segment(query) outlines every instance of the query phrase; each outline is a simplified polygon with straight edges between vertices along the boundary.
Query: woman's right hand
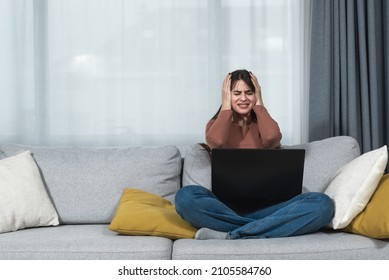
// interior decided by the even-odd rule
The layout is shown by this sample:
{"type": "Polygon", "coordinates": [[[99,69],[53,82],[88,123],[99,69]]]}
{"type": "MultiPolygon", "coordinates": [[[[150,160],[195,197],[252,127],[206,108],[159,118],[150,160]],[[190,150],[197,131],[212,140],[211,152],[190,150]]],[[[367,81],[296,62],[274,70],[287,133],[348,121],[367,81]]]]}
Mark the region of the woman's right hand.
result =
{"type": "Polygon", "coordinates": [[[222,86],[222,105],[221,110],[231,110],[231,74],[228,74],[224,80],[222,86]]]}

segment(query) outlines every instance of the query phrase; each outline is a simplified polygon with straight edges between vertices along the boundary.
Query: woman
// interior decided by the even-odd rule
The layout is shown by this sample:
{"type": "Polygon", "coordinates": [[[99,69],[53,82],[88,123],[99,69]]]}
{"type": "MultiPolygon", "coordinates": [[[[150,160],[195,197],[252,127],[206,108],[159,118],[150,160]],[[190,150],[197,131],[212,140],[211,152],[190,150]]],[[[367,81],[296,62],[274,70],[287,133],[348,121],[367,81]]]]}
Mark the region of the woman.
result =
{"type": "MultiPolygon", "coordinates": [[[[201,186],[192,185],[184,187],[177,192],[175,200],[177,212],[195,227],[199,229],[196,234],[196,239],[226,239],[282,237],[299,235],[309,233],[318,230],[330,222],[334,213],[334,204],[327,195],[320,193],[307,193],[299,195],[287,201],[246,214],[239,214],[234,211],[218,200],[212,192],[201,186]]],[[[223,147],[232,148],[250,148],[269,149],[279,147],[282,136],[278,125],[268,113],[263,103],[260,86],[254,74],[245,70],[238,70],[227,75],[222,86],[222,104],[219,110],[206,126],[206,142],[211,149],[223,147]]]]}
{"type": "Polygon", "coordinates": [[[251,73],[245,70],[238,70],[226,76],[223,83],[222,90],[222,104],[218,112],[207,125],[206,130],[206,140],[211,149],[223,147],[254,148],[273,148],[279,146],[282,136],[277,123],[272,119],[263,105],[261,90],[256,77],[251,73]]]}

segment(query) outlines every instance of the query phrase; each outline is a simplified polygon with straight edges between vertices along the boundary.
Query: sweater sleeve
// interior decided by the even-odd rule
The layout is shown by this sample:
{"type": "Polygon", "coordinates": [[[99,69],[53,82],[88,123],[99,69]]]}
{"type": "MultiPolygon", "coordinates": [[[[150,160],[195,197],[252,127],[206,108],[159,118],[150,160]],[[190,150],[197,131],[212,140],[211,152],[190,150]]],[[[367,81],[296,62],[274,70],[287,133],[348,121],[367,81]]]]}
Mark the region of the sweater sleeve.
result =
{"type": "Polygon", "coordinates": [[[216,148],[224,147],[228,139],[229,134],[231,125],[232,110],[223,110],[219,112],[219,113],[216,119],[209,121],[206,127],[206,141],[208,145],[211,149],[216,148]]]}
{"type": "Polygon", "coordinates": [[[258,128],[263,145],[267,148],[274,148],[280,145],[280,143],[282,136],[280,129],[277,122],[272,118],[265,107],[260,105],[254,106],[254,111],[257,117],[257,122],[258,128]]]}

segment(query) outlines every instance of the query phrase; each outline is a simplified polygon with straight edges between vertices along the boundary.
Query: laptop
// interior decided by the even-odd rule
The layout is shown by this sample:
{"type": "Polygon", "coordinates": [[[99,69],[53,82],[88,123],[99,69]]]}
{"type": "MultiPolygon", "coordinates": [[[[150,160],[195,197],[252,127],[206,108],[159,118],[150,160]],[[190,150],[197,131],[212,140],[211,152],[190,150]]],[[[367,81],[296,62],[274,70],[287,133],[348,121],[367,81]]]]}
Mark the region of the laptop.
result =
{"type": "Polygon", "coordinates": [[[219,148],[212,150],[211,162],[212,166],[212,190],[216,197],[232,209],[239,213],[249,213],[274,204],[282,202],[302,193],[302,186],[305,155],[305,149],[241,149],[219,148]]]}

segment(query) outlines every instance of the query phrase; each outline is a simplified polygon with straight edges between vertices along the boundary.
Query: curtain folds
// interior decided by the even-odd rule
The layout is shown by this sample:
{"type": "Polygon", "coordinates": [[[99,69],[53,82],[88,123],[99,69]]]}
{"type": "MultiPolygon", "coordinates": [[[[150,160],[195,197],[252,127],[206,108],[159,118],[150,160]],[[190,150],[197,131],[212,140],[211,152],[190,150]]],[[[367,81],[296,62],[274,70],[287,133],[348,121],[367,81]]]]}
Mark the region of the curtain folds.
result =
{"type": "Polygon", "coordinates": [[[389,26],[388,17],[389,7],[386,0],[313,0],[312,7],[312,22],[309,105],[309,141],[340,135],[347,135],[355,137],[359,142],[362,152],[366,152],[389,143],[389,117],[388,113],[389,103],[388,83],[389,79],[389,51],[388,44],[389,26]]]}
{"type": "Polygon", "coordinates": [[[305,68],[300,57],[305,54],[303,49],[304,25],[301,2],[292,0],[188,0],[184,1],[164,0],[1,0],[0,5],[0,59],[1,106],[0,115],[0,143],[9,142],[52,145],[135,145],[150,145],[171,144],[182,146],[204,141],[205,124],[215,113],[221,103],[221,84],[226,74],[239,68],[245,68],[257,74],[262,87],[264,101],[272,115],[280,124],[284,136],[283,144],[300,143],[302,138],[301,106],[304,90],[301,80],[305,68]]]}

